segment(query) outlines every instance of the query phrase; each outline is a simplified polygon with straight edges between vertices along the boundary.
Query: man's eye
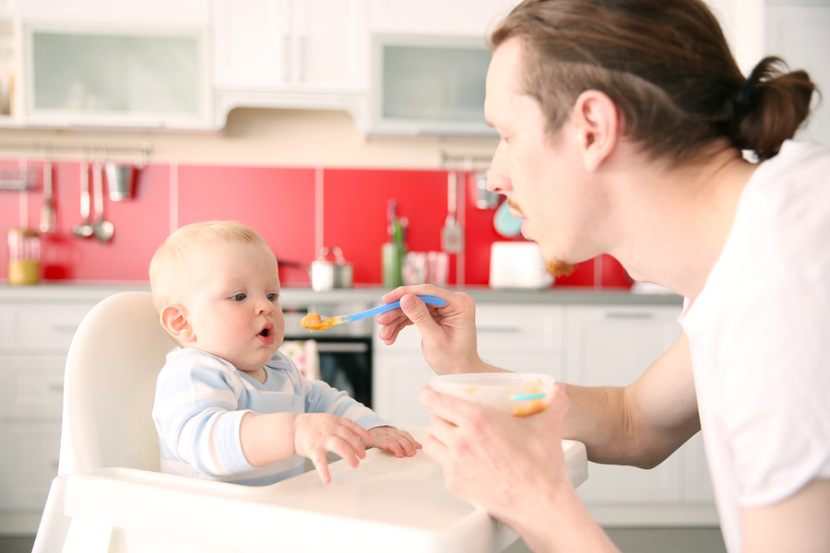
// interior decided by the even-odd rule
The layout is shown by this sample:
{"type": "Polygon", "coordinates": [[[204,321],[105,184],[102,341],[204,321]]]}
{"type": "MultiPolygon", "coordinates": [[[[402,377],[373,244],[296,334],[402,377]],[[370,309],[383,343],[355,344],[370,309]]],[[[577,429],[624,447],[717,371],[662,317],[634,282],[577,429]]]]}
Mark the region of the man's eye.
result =
{"type": "Polygon", "coordinates": [[[232,300],[240,302],[244,300],[246,297],[246,295],[242,293],[240,293],[231,297],[232,300]]]}

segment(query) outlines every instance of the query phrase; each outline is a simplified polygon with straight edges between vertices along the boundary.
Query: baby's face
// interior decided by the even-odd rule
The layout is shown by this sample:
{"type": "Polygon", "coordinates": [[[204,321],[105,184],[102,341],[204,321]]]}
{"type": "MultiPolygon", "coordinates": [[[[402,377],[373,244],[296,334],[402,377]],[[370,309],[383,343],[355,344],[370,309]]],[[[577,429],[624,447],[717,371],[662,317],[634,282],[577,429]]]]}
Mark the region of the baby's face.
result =
{"type": "Polygon", "coordinates": [[[284,336],[284,318],[279,301],[280,286],[276,258],[266,247],[242,242],[230,242],[210,246],[199,259],[188,268],[192,277],[184,306],[194,333],[194,341],[187,345],[216,355],[233,364],[237,369],[248,372],[260,370],[280,347],[284,336]]]}

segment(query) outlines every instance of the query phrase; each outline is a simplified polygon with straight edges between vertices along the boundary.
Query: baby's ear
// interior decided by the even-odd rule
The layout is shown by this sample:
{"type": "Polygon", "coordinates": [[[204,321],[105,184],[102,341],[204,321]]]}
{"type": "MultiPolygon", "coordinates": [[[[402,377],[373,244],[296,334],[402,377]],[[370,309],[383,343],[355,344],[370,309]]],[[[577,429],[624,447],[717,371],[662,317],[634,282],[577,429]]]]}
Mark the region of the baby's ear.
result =
{"type": "Polygon", "coordinates": [[[186,316],[184,306],[177,304],[170,304],[165,306],[161,309],[160,316],[160,322],[163,328],[180,344],[184,344],[190,342],[195,339],[192,328],[186,316]]]}

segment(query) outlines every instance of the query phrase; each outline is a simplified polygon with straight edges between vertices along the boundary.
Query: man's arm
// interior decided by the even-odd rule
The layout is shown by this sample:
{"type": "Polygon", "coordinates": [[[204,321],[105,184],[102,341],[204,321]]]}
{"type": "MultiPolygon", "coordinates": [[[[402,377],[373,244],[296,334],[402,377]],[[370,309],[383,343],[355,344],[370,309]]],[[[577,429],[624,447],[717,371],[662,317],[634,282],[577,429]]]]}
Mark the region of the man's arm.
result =
{"type": "Polygon", "coordinates": [[[743,507],[742,512],[742,550],[746,553],[760,553],[790,551],[797,551],[801,553],[825,553],[830,550],[830,525],[827,520],[830,509],[830,480],[814,479],[792,496],[776,504],[762,507],[743,507]]]}
{"type": "Polygon", "coordinates": [[[664,460],[698,431],[700,427],[688,340],[684,334],[633,383],[625,387],[587,387],[567,385],[566,390],[571,402],[571,410],[565,422],[564,437],[584,442],[591,460],[599,463],[632,465],[644,468],[652,468],[664,460]]]}

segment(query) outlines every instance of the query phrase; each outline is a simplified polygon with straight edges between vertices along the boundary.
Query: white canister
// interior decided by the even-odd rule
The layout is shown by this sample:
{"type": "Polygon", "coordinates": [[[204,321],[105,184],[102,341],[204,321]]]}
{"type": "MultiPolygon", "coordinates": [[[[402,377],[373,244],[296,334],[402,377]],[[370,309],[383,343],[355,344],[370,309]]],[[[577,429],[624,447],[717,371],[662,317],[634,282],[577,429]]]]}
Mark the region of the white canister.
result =
{"type": "Polygon", "coordinates": [[[491,247],[490,274],[489,284],[491,288],[517,289],[540,289],[549,287],[555,279],[547,272],[546,263],[536,242],[518,241],[515,242],[494,242],[491,247]]]}

